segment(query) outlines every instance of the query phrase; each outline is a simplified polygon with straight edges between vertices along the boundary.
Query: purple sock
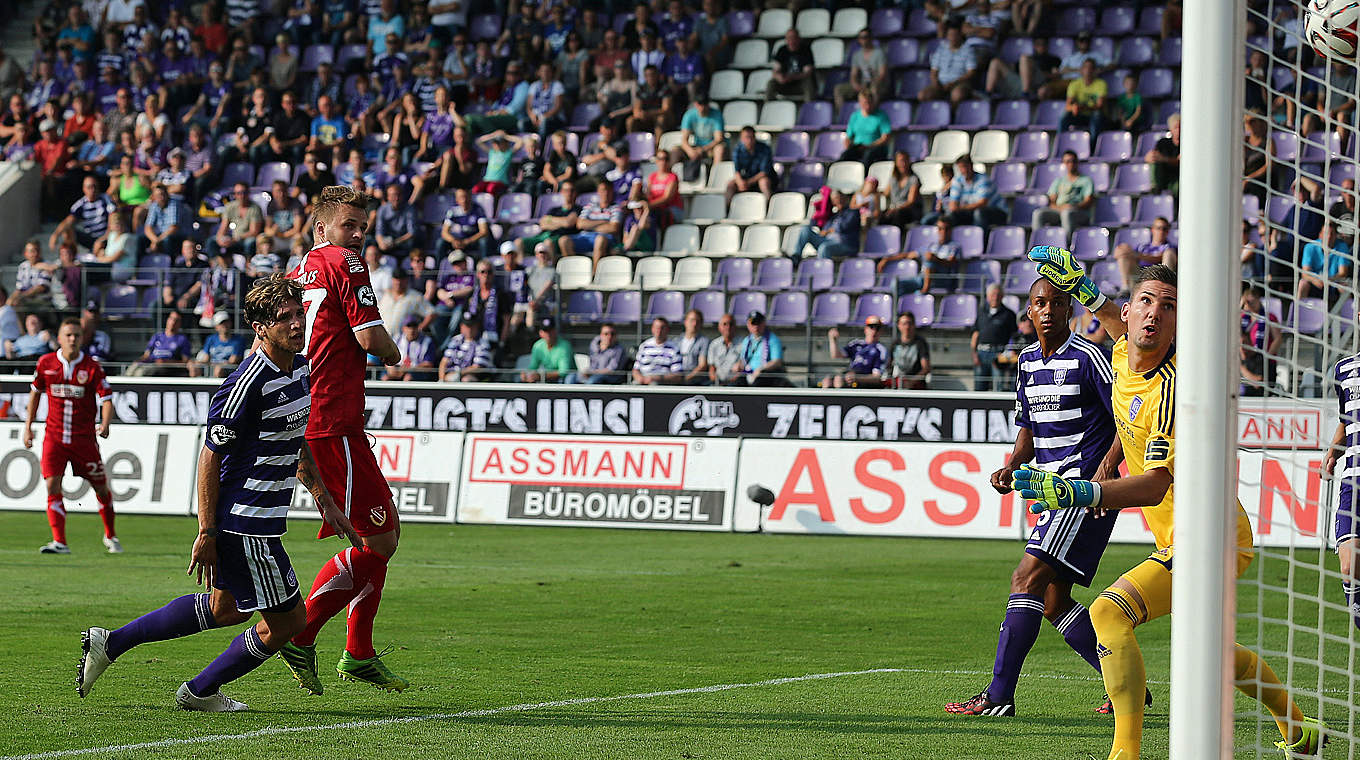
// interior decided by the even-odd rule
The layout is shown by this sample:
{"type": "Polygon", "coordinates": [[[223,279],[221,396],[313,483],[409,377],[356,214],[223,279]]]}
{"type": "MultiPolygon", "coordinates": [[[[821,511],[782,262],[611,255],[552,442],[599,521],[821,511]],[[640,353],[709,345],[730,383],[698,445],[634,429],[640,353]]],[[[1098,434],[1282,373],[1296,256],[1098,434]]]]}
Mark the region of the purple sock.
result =
{"type": "Polygon", "coordinates": [[[986,691],[993,702],[1013,702],[1014,693],[1025,658],[1037,639],[1043,617],[1044,603],[1042,597],[1030,594],[1011,594],[999,638],[994,666],[994,678],[986,691]]]}
{"type": "Polygon", "coordinates": [[[237,679],[257,668],[276,653],[265,646],[253,625],[235,638],[224,652],[220,655],[197,676],[188,683],[189,689],[194,696],[205,697],[217,693],[222,685],[237,679]]]}
{"type": "Polygon", "coordinates": [[[1099,673],[1101,668],[1097,651],[1097,638],[1087,609],[1081,603],[1076,604],[1053,625],[1063,636],[1068,645],[1099,673]]]}
{"type": "Polygon", "coordinates": [[[1354,583],[1342,583],[1349,608],[1353,616],[1354,622],[1357,628],[1360,629],[1360,582],[1354,583]]]}
{"type": "Polygon", "coordinates": [[[107,643],[107,650],[110,660],[114,660],[129,649],[141,644],[181,637],[217,627],[211,608],[209,594],[204,593],[181,596],[162,607],[138,618],[118,629],[110,632],[107,643]]]}

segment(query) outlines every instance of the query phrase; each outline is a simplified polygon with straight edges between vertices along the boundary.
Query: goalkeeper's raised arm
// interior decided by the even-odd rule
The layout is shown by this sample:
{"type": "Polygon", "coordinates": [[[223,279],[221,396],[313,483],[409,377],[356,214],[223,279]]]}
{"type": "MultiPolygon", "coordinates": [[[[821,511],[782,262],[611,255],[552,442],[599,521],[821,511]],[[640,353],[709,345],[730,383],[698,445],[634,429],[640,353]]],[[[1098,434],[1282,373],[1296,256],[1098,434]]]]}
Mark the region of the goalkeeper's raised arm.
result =
{"type": "Polygon", "coordinates": [[[1127,327],[1122,315],[1120,306],[1103,295],[1070,251],[1056,246],[1041,245],[1032,247],[1028,253],[1028,258],[1035,263],[1038,274],[1051,282],[1057,287],[1071,295],[1095,314],[1111,339],[1116,340],[1127,333],[1127,327]]]}

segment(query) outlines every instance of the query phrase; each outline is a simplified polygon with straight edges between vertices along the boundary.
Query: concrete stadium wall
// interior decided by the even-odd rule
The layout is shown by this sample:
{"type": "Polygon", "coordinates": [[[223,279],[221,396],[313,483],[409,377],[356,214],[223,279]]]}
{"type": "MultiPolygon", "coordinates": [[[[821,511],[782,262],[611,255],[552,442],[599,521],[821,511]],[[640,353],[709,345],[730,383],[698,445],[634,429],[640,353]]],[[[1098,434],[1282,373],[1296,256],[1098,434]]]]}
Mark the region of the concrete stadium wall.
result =
{"type": "Polygon", "coordinates": [[[0,263],[19,258],[24,242],[40,229],[39,204],[41,179],[39,167],[31,161],[16,163],[0,162],[0,231],[0,263]]]}

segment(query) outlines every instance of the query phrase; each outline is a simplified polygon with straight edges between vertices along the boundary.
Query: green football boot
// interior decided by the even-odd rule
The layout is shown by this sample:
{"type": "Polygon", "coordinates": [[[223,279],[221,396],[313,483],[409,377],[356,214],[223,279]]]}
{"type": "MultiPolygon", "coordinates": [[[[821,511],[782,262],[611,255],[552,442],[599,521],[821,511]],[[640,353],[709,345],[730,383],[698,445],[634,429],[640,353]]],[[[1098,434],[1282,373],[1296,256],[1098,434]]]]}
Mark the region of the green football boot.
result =
{"type": "Polygon", "coordinates": [[[372,658],[362,659],[354,658],[348,651],[344,652],[337,665],[338,676],[343,680],[367,682],[384,691],[401,691],[410,686],[409,681],[396,675],[382,662],[381,657],[392,651],[390,647],[372,658]]]}
{"type": "Polygon", "coordinates": [[[316,665],[316,646],[300,646],[289,642],[278,653],[279,658],[283,660],[300,686],[312,695],[321,695],[324,690],[316,665]]]}

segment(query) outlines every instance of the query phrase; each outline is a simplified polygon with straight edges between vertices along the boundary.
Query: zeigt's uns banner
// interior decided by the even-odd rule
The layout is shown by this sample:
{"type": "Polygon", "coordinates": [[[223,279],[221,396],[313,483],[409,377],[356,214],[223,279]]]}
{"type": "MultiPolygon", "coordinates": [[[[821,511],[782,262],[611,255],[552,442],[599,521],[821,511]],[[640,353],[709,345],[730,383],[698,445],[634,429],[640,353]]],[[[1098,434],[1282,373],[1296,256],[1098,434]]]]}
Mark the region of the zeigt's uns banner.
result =
{"type": "Polygon", "coordinates": [[[463,523],[483,523],[646,528],[731,531],[732,463],[736,460],[739,444],[736,440],[718,439],[521,436],[473,433],[466,438],[457,520],[463,523]]]}
{"type": "MultiPolygon", "coordinates": [[[[460,433],[383,433],[370,434],[370,442],[379,466],[391,489],[393,503],[402,521],[418,522],[453,522],[456,497],[455,482],[459,476],[464,436],[460,433]]],[[[319,518],[311,495],[305,488],[297,486],[289,518],[319,518]]],[[[367,509],[374,505],[351,505],[352,509],[367,509]]]]}
{"type": "MultiPolygon", "coordinates": [[[[195,469],[201,438],[201,428],[169,425],[129,425],[113,424],[109,438],[98,440],[116,511],[131,514],[192,514],[195,508],[194,491],[195,469]]],[[[22,423],[0,423],[0,451],[0,498],[7,509],[45,510],[46,490],[40,467],[44,425],[34,424],[35,440],[32,450],[22,447],[22,423]]],[[[64,480],[67,511],[96,512],[98,505],[87,482],[68,471],[64,480]]]]}

